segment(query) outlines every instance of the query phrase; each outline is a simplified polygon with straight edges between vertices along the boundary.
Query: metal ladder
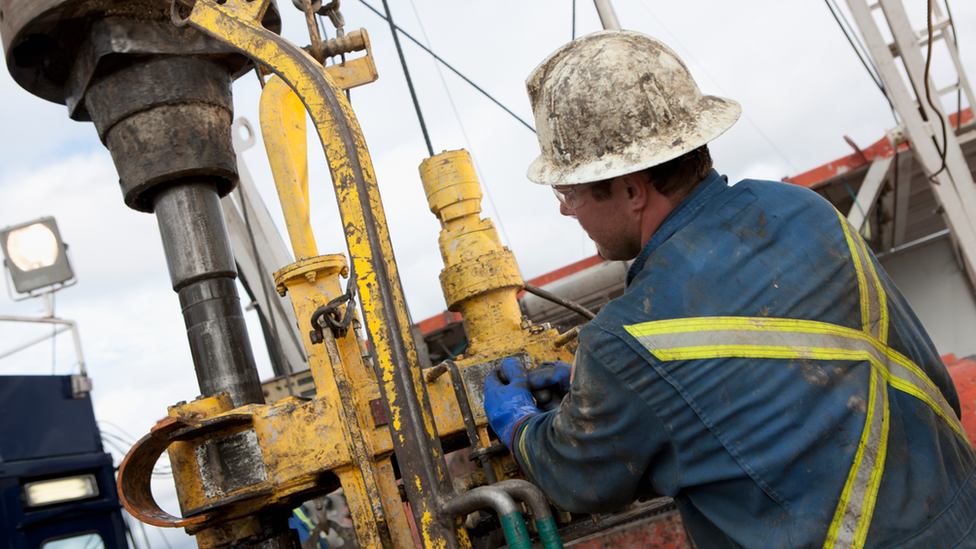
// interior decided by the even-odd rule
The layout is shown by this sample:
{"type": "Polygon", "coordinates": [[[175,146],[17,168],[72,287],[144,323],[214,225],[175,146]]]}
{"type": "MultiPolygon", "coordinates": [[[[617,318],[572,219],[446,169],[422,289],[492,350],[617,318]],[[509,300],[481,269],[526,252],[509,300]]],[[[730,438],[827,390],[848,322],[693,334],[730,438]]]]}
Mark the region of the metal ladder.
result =
{"type": "Polygon", "coordinates": [[[943,211],[945,220],[972,286],[976,290],[976,186],[957,137],[950,124],[940,97],[962,90],[971,108],[975,105],[973,92],[959,59],[957,48],[949,33],[951,22],[944,14],[937,0],[933,6],[932,36],[930,41],[928,27],[918,32],[913,29],[901,0],[880,0],[870,6],[866,0],[846,0],[902,123],[893,133],[910,142],[915,156],[932,183],[932,190],[943,211]],[[925,90],[925,48],[940,41],[947,47],[957,75],[956,84],[937,91],[930,79],[929,88],[938,113],[929,105],[925,90]],[[894,43],[887,43],[878,24],[879,19],[886,21],[894,43]],[[900,58],[907,80],[896,64],[896,58],[900,58]],[[883,17],[875,18],[873,11],[880,8],[883,17]],[[945,141],[941,132],[943,122],[947,129],[945,141]],[[943,150],[945,154],[945,169],[940,171],[943,164],[943,150]]]}

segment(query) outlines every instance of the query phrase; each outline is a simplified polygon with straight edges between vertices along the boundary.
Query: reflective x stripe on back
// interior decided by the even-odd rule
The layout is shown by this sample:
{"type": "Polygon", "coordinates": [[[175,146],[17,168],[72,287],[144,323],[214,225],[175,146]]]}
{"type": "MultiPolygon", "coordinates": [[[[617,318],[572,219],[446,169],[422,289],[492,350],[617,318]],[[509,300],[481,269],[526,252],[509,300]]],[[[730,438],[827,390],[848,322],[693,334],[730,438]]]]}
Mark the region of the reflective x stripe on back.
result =
{"type": "Polygon", "coordinates": [[[865,423],[856,454],[826,538],[824,548],[861,548],[866,539],[884,467],[889,423],[887,386],[912,395],[925,403],[964,440],[968,439],[957,417],[938,389],[921,369],[908,358],[887,345],[888,317],[886,296],[863,241],[838,212],[857,276],[860,299],[861,330],[853,329],[817,321],[742,317],[704,317],[658,321],[623,327],[660,361],[724,358],[749,358],[866,361],[872,365],[865,423]]]}

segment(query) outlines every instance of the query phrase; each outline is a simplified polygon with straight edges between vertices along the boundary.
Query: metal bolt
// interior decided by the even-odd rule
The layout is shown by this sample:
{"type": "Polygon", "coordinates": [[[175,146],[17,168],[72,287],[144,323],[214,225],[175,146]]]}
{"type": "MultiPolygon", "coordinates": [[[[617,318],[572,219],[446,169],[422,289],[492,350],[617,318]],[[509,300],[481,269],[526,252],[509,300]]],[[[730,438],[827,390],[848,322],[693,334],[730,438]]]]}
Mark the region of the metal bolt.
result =
{"type": "Polygon", "coordinates": [[[313,271],[311,271],[304,274],[309,283],[314,283],[316,279],[316,273],[313,271]]]}

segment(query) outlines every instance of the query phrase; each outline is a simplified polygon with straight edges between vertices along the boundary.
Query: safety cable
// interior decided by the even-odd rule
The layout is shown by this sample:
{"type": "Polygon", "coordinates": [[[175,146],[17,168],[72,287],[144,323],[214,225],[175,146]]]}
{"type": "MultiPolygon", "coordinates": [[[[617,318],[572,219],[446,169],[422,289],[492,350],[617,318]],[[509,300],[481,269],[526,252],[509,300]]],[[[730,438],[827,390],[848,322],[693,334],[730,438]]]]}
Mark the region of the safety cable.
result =
{"type": "Polygon", "coordinates": [[[489,94],[483,89],[469,79],[448,63],[401,28],[397,26],[389,20],[380,12],[370,5],[364,0],[359,0],[362,4],[372,11],[378,16],[390,22],[391,26],[401,33],[410,40],[474,88],[534,133],[536,133],[536,129],[529,124],[489,94]]]}
{"type": "MultiPolygon", "coordinates": [[[[493,198],[482,174],[476,155],[472,152],[471,157],[477,174],[481,180],[485,196],[495,214],[498,229],[507,244],[511,243],[505,230],[500,211],[494,203],[493,198]]],[[[435,62],[434,64],[446,93],[455,116],[460,128],[464,141],[469,149],[471,148],[471,141],[467,134],[462,120],[439,64],[435,62]]],[[[430,41],[416,7],[414,1],[410,0],[415,16],[416,17],[425,41],[430,47],[430,41]]]]}
{"type": "Polygon", "coordinates": [[[592,320],[596,315],[588,309],[577,303],[547,291],[526,282],[522,282],[525,291],[539,297],[557,304],[574,311],[588,320],[592,320]]]}
{"type": "Polygon", "coordinates": [[[869,60],[864,52],[866,48],[851,26],[843,12],[832,0],[824,0],[827,6],[857,56],[873,81],[885,97],[896,123],[899,123],[897,112],[882,79],[881,79],[876,66],[869,60]]]}
{"type": "Polygon", "coordinates": [[[942,147],[935,139],[935,145],[941,156],[942,165],[936,172],[929,176],[929,180],[934,184],[940,184],[936,177],[947,168],[947,163],[948,143],[947,145],[948,134],[946,118],[936,106],[932,98],[930,87],[930,71],[934,41],[932,17],[933,9],[933,0],[928,0],[927,5],[927,20],[928,42],[924,75],[924,82],[926,99],[928,104],[938,117],[941,123],[942,135],[942,147]]]}
{"type": "Polygon", "coordinates": [[[575,40],[576,32],[576,0],[572,0],[572,30],[571,34],[572,40],[575,40]]]}
{"type": "Polygon", "coordinates": [[[382,0],[384,8],[386,14],[385,18],[389,24],[390,28],[405,76],[406,80],[422,131],[430,157],[434,157],[434,152],[417,97],[401,46],[397,32],[398,28],[393,21],[392,16],[387,0],[382,0]]]}

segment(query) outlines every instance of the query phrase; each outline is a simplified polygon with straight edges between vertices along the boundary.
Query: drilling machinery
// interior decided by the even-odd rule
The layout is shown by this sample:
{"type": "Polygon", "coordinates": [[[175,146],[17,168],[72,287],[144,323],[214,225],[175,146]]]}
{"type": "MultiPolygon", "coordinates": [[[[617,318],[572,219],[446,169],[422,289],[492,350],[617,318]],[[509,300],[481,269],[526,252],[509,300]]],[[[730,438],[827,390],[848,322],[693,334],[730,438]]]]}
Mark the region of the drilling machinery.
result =
{"type": "Polygon", "coordinates": [[[117,167],[126,205],[156,215],[174,288],[180,299],[201,397],[170,407],[169,416],[133,447],[119,468],[119,493],[129,513],[150,525],[185,528],[202,548],[244,547],[291,548],[299,544],[286,519],[297,504],[343,488],[361,547],[413,547],[410,523],[414,522],[423,547],[470,547],[462,518],[477,509],[492,508],[511,547],[532,546],[520,509],[531,511],[533,530],[544,547],[562,547],[551,508],[539,490],[523,480],[504,446],[491,440],[483,407],[483,378],[505,357],[518,356],[529,369],[549,360],[572,361],[575,332],[560,333],[522,318],[516,298],[523,285],[513,254],[501,245],[491,220],[480,218],[481,189],[466,151],[446,152],[423,161],[420,171],[430,210],[441,221],[440,247],[445,267],[439,278],[450,310],[462,314],[469,343],[464,355],[424,370],[420,367],[383,210],[365,140],[343,90],[376,79],[365,29],[322,41],[314,22],[314,12],[338,8],[303,1],[312,44],[304,50],[279,36],[280,18],[273,0],[0,0],[0,33],[9,71],[20,85],[41,98],[67,105],[71,119],[93,122],[117,167]],[[268,405],[264,402],[234,282],[236,270],[218,200],[236,185],[237,173],[231,142],[231,81],[255,66],[262,76],[261,125],[296,262],[273,273],[275,288],[292,299],[316,388],[314,398],[290,397],[268,405]],[[306,149],[306,112],[326,153],[349,253],[320,255],[310,228],[306,149]],[[162,511],[152,497],[149,481],[154,463],[168,451],[174,474],[182,518],[162,511]],[[467,448],[477,471],[452,481],[444,461],[445,451],[467,448]],[[366,57],[324,68],[325,58],[365,50],[366,57]]]}

